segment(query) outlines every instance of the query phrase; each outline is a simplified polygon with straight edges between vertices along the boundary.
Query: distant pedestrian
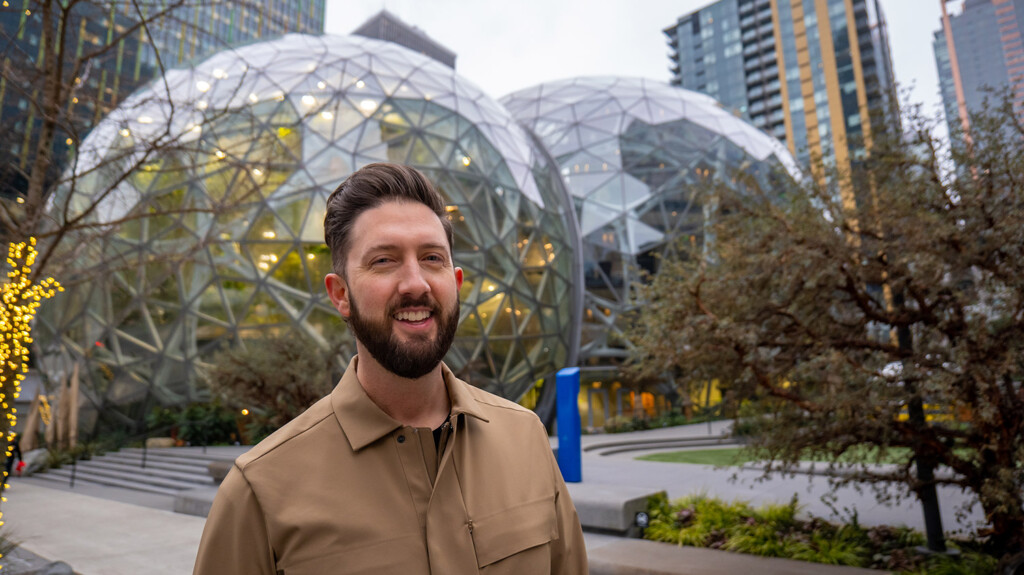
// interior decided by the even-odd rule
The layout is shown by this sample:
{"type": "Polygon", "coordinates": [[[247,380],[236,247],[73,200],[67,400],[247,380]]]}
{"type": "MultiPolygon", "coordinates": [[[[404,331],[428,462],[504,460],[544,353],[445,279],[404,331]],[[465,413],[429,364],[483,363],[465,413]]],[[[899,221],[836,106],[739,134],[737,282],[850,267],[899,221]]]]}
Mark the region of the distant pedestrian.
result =
{"type": "Polygon", "coordinates": [[[13,434],[10,438],[7,445],[5,466],[4,481],[0,483],[0,490],[1,492],[6,484],[6,480],[11,474],[14,464],[16,458],[21,465],[19,465],[19,471],[24,462],[19,443],[21,438],[20,434],[13,434]]]}

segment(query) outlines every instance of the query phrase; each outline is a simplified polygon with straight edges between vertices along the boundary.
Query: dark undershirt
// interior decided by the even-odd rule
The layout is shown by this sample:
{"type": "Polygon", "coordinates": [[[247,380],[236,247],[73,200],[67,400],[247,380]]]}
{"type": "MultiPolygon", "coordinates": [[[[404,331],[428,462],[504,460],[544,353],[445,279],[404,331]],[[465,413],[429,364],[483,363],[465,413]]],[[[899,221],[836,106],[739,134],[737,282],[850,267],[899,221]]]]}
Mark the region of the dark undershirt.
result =
{"type": "Polygon", "coordinates": [[[435,445],[435,449],[439,448],[439,445],[441,437],[442,430],[444,425],[442,422],[442,425],[432,431],[433,438],[435,445]]]}
{"type": "Polygon", "coordinates": [[[448,422],[450,417],[450,412],[447,418],[436,428],[432,430],[432,433],[435,445],[435,449],[440,449],[440,442],[443,430],[445,426],[448,422]]]}

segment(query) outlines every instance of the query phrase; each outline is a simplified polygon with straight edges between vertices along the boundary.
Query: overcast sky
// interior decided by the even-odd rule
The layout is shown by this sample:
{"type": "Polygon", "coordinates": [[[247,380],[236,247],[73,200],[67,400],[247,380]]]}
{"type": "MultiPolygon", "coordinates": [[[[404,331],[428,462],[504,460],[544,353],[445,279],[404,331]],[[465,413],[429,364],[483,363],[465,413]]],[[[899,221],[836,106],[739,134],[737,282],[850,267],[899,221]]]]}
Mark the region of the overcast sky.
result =
{"type": "MultiPolygon", "coordinates": [[[[457,54],[456,70],[495,98],[546,81],[586,75],[638,76],[666,81],[670,78],[667,41],[662,32],[682,15],[709,4],[711,0],[479,0],[327,0],[326,32],[347,34],[384,7],[408,23],[419,27],[428,35],[457,54]]],[[[925,105],[925,110],[938,112],[940,99],[931,41],[933,31],[940,28],[940,0],[880,0],[888,23],[896,77],[901,86],[914,88],[908,99],[925,105]]]]}

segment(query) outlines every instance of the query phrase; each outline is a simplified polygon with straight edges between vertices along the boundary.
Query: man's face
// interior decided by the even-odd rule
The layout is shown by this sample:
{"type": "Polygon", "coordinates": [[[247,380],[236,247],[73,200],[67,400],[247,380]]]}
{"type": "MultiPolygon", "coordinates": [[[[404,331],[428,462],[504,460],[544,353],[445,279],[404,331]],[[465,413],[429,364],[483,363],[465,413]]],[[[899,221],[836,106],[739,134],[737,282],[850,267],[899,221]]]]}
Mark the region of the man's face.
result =
{"type": "Polygon", "coordinates": [[[364,212],[356,218],[352,231],[344,278],[330,273],[325,281],[332,301],[343,317],[347,319],[360,347],[387,370],[401,377],[418,378],[435,369],[453,342],[459,318],[458,291],[462,283],[462,270],[453,266],[445,232],[436,215],[426,206],[420,203],[391,201],[364,212]]]}

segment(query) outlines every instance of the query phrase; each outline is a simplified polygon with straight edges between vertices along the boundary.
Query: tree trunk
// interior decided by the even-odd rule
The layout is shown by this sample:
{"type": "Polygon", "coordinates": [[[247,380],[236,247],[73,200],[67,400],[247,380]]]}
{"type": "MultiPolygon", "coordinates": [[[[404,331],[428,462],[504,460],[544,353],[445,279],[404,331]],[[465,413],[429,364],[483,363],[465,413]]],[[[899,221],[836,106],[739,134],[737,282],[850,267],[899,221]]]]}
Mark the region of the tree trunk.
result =
{"type": "Polygon", "coordinates": [[[1002,508],[1014,511],[999,511],[988,514],[992,527],[993,535],[989,538],[988,546],[991,552],[997,556],[1003,555],[1001,564],[1005,564],[1017,556],[1024,554],[1024,511],[1022,511],[1022,499],[1020,495],[1007,494],[1007,498],[1002,498],[996,503],[1002,508]]]}

